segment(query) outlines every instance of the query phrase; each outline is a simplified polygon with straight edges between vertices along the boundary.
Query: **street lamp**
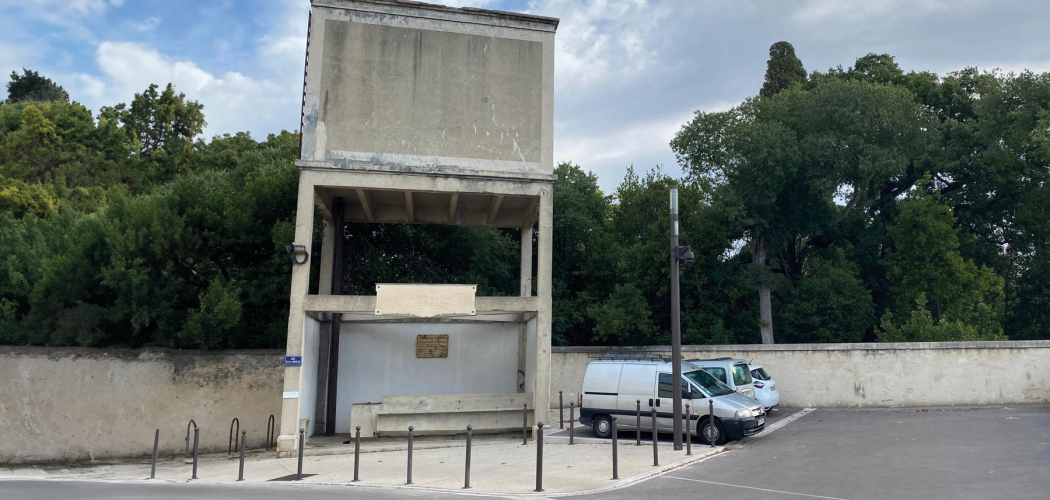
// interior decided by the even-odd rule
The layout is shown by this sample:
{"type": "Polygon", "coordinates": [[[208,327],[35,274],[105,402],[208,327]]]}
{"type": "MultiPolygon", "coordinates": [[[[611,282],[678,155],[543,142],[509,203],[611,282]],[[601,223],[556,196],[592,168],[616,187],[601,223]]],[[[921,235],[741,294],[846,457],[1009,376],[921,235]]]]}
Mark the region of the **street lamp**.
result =
{"type": "Polygon", "coordinates": [[[679,246],[678,241],[678,184],[672,184],[670,188],[670,250],[672,338],[673,422],[672,426],[673,434],[674,450],[681,450],[683,445],[682,440],[682,372],[680,308],[679,277],[679,263],[684,261],[688,267],[694,263],[695,257],[689,246],[679,246]]]}

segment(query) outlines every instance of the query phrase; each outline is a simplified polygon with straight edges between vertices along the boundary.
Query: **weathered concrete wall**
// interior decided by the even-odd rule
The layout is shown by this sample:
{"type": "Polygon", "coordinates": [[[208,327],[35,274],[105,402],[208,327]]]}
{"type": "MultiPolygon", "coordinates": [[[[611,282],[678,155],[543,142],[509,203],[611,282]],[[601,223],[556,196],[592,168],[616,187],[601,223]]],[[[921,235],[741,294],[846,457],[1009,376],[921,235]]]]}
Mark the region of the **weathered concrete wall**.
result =
{"type": "Polygon", "coordinates": [[[20,463],[93,460],[121,457],[143,457],[151,455],[155,428],[160,430],[160,449],[163,456],[184,453],[186,426],[191,418],[201,427],[201,451],[227,450],[230,422],[239,417],[241,429],[248,431],[249,448],[264,445],[268,417],[273,413],[280,429],[283,351],[198,351],[13,347],[0,347],[0,463],[20,463]]]}
{"type": "MultiPolygon", "coordinates": [[[[912,406],[1043,403],[1050,401],[1050,341],[1028,341],[1024,342],[993,342],[822,344],[745,345],[727,346],[683,346],[683,358],[710,358],[726,356],[745,359],[764,366],[776,382],[782,405],[796,407],[889,407],[912,406]]],[[[592,347],[554,347],[551,394],[551,408],[557,408],[557,391],[564,390],[566,403],[575,400],[581,388],[586,366],[602,349],[592,347]]],[[[641,347],[652,355],[670,356],[670,348],[666,346],[641,347]]]]}

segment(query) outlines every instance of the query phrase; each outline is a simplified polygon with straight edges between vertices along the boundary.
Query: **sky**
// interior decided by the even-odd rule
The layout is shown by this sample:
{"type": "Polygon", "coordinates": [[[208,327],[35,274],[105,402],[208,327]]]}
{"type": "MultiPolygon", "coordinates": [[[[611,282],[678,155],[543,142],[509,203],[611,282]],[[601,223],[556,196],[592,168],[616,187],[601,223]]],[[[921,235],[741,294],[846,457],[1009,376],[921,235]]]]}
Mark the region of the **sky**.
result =
{"type": "MultiPolygon", "coordinates": [[[[722,111],[757,93],[762,84],[770,44],[784,39],[793,44],[807,71],[850,66],[856,58],[871,52],[892,54],[905,70],[925,70],[943,74],[970,66],[986,69],[1050,71],[1050,2],[1010,0],[448,0],[431,2],[530,13],[562,19],[556,37],[555,82],[555,162],[570,161],[597,174],[602,190],[613,192],[630,164],[643,171],[658,165],[674,176],[681,172],[667,143],[696,111],[722,111]]],[[[57,81],[79,102],[93,110],[129,101],[151,83],[174,83],[177,90],[205,105],[206,135],[250,131],[258,140],[275,131],[298,129],[309,0],[0,0],[0,74],[28,67],[57,81]]]]}

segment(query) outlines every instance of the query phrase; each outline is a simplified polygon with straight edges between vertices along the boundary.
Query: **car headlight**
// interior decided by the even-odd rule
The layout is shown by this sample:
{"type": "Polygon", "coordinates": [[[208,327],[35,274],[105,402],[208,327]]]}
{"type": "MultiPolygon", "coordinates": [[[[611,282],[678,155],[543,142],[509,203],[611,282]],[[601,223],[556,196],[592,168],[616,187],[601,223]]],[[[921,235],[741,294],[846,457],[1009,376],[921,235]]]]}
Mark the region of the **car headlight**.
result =
{"type": "Polygon", "coordinates": [[[741,409],[743,410],[739,410],[735,413],[735,417],[739,419],[746,418],[752,418],[754,415],[752,411],[748,409],[741,409]]]}

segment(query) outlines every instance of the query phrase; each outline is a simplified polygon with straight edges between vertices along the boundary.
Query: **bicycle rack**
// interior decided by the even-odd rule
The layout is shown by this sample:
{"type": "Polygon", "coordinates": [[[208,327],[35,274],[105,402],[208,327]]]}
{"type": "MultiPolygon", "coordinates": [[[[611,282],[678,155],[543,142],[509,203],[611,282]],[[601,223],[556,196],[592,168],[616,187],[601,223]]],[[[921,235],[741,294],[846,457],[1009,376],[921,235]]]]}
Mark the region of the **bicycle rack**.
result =
{"type": "Polygon", "coordinates": [[[192,425],[194,430],[198,428],[198,427],[194,420],[191,419],[187,424],[186,445],[186,457],[191,457],[190,448],[190,426],[192,425]]]}
{"type": "Polygon", "coordinates": [[[271,414],[268,419],[266,441],[266,449],[268,452],[273,444],[273,440],[276,436],[275,435],[275,418],[273,414],[271,414]]]}
{"type": "Polygon", "coordinates": [[[235,448],[235,443],[239,448],[240,442],[239,438],[240,436],[240,432],[239,419],[235,417],[231,422],[229,438],[228,451],[229,456],[235,448]],[[234,431],[234,424],[236,424],[236,434],[234,431]]]}

